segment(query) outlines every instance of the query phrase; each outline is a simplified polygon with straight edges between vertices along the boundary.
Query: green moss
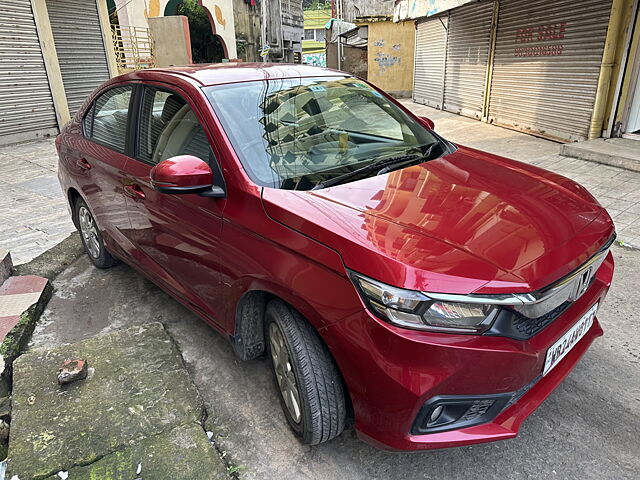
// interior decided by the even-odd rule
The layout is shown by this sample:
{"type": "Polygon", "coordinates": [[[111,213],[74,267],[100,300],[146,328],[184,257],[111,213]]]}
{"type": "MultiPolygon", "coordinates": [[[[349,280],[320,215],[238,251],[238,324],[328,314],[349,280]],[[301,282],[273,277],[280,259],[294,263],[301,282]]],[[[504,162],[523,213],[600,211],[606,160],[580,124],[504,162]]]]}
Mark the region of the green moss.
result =
{"type": "MultiPolygon", "coordinates": [[[[112,453],[87,466],[76,467],[69,469],[69,478],[81,480],[130,480],[138,477],[159,480],[192,479],[204,479],[213,480],[230,478],[228,470],[219,459],[215,450],[208,440],[200,425],[193,423],[179,426],[170,431],[144,439],[137,443],[112,453]]],[[[57,476],[52,476],[47,480],[59,480],[57,476]]]]}
{"type": "MultiPolygon", "coordinates": [[[[8,471],[22,478],[45,478],[61,470],[67,470],[79,465],[89,465],[139,442],[185,424],[197,424],[203,416],[204,406],[182,363],[181,357],[161,324],[153,323],[116,331],[107,335],[51,349],[33,349],[22,355],[14,363],[13,406],[8,471]],[[86,379],[60,387],[57,382],[56,372],[63,361],[70,358],[84,358],[92,372],[86,379]]],[[[135,476],[119,477],[114,478],[135,478],[135,476]]]]}

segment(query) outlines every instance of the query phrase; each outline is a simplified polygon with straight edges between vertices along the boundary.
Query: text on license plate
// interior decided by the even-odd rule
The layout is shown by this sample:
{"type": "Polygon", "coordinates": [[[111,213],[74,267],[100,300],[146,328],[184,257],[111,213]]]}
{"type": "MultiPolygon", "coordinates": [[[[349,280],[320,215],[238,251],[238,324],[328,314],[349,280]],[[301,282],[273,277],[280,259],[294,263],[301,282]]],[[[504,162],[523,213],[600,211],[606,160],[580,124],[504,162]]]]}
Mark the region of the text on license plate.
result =
{"type": "Polygon", "coordinates": [[[543,372],[543,376],[547,374],[550,370],[556,366],[573,347],[586,333],[592,325],[598,306],[597,302],[583,316],[578,322],[557,341],[547,350],[546,358],[543,372]]]}

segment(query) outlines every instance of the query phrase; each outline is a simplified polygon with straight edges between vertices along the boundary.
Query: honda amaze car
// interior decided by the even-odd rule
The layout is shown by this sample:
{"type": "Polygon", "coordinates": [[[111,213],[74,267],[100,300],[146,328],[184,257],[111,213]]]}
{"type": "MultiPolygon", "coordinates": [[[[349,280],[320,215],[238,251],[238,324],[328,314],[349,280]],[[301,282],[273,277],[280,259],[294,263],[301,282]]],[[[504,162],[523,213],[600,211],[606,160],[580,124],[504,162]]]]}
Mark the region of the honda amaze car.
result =
{"type": "Polygon", "coordinates": [[[318,444],[340,435],[349,414],[360,437],[383,449],[416,450],[465,445],[515,437],[522,422],[564,379],[602,330],[596,318],[612,280],[614,227],[608,213],[583,187],[568,179],[542,169],[451,143],[433,131],[432,121],[418,117],[372,84],[337,71],[301,65],[226,64],[145,70],[113,78],[95,90],[55,142],[59,153],[59,177],[90,260],[101,269],[124,260],[228,338],[238,356],[246,361],[266,354],[270,359],[284,414],[294,433],[305,443],[318,444]]]}

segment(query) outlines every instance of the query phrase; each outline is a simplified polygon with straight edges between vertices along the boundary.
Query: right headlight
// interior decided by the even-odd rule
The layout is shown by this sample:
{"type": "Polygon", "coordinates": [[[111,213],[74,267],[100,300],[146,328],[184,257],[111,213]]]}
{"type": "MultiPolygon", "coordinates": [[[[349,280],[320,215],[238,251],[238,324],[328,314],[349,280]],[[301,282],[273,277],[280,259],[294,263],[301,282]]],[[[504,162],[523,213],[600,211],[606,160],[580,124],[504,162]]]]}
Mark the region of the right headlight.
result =
{"type": "MultiPolygon", "coordinates": [[[[447,300],[434,298],[422,292],[394,287],[369,278],[355,272],[350,272],[351,278],[370,311],[380,318],[398,326],[409,328],[439,332],[480,334],[490,328],[499,311],[499,304],[506,304],[504,297],[496,297],[497,301],[484,303],[480,301],[456,301],[456,295],[443,295],[447,300]]],[[[458,296],[463,300],[469,300],[470,296],[458,296]]]]}

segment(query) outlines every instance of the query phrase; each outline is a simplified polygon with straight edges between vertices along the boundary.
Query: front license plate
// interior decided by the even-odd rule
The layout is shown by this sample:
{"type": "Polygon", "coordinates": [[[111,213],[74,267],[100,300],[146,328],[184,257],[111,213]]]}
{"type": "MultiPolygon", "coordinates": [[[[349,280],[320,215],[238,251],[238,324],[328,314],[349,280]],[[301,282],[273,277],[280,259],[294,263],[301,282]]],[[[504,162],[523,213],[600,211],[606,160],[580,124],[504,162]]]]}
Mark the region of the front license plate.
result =
{"type": "Polygon", "coordinates": [[[597,302],[589,310],[579,321],[556,342],[548,349],[543,372],[543,376],[553,369],[569,352],[575,345],[586,333],[589,330],[593,323],[598,306],[597,302]]]}

